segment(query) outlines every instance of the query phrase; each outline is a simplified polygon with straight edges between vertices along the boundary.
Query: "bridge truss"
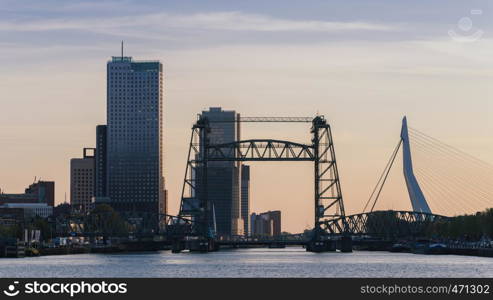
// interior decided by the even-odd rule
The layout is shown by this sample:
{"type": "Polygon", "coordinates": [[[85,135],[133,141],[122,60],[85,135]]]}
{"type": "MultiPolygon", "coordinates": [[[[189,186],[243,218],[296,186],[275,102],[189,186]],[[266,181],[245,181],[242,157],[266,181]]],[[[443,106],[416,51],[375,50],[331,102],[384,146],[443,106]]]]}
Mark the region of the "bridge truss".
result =
{"type": "Polygon", "coordinates": [[[410,211],[397,211],[390,210],[386,211],[375,211],[350,215],[334,219],[324,222],[323,226],[324,230],[333,234],[341,233],[345,224],[347,227],[346,232],[353,236],[362,235],[366,235],[374,237],[392,238],[407,237],[415,237],[424,236],[428,233],[430,228],[434,223],[448,221],[449,217],[422,212],[410,211]]]}
{"type": "MultiPolygon", "coordinates": [[[[309,161],[314,163],[314,239],[321,239],[330,233],[323,230],[323,224],[328,221],[345,217],[345,212],[332,135],[330,126],[323,116],[317,116],[313,118],[254,118],[242,118],[234,122],[296,122],[311,123],[312,144],[302,144],[289,141],[270,139],[251,139],[222,144],[210,144],[209,135],[211,131],[210,121],[206,118],[201,116],[193,126],[190,141],[181,201],[179,216],[191,220],[191,233],[197,237],[211,239],[215,238],[214,200],[208,196],[208,163],[214,161],[309,161]]],[[[343,223],[342,231],[346,227],[343,223]]]]}

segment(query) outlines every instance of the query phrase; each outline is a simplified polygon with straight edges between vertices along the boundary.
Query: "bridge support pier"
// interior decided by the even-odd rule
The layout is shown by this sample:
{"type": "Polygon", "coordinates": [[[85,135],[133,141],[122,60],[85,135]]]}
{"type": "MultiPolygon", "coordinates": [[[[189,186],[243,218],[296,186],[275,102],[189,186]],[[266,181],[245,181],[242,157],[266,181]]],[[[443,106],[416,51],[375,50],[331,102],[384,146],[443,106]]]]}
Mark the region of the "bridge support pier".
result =
{"type": "Polygon", "coordinates": [[[349,236],[342,236],[339,242],[339,248],[341,252],[348,253],[352,252],[352,247],[353,243],[352,242],[352,238],[349,236]]]}
{"type": "Polygon", "coordinates": [[[172,250],[171,248],[172,253],[179,253],[186,248],[183,241],[179,240],[174,240],[172,243],[172,250]]]}
{"type": "Polygon", "coordinates": [[[191,252],[211,252],[216,251],[218,250],[218,246],[215,241],[214,239],[199,239],[197,240],[193,240],[188,242],[188,247],[191,252]]]}
{"type": "Polygon", "coordinates": [[[174,240],[172,243],[172,253],[179,253],[184,250],[188,250],[191,252],[211,252],[219,250],[219,246],[214,239],[197,239],[195,240],[186,240],[188,241],[180,240],[174,240]]]}
{"type": "Polygon", "coordinates": [[[315,240],[308,242],[306,246],[306,251],[309,252],[321,253],[322,252],[336,251],[336,241],[334,240],[315,240]]]}
{"type": "Polygon", "coordinates": [[[344,235],[338,239],[316,239],[309,241],[306,245],[306,251],[311,252],[318,252],[316,253],[334,251],[339,250],[344,253],[348,253],[352,252],[352,244],[353,246],[352,237],[344,235]]]}

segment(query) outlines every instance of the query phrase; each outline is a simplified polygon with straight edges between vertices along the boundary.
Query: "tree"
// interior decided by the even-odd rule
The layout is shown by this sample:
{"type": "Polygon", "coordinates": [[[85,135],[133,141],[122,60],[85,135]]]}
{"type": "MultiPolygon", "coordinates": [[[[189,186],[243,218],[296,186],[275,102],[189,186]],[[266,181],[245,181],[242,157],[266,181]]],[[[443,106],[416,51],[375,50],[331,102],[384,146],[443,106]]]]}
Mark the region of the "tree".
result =
{"type": "Polygon", "coordinates": [[[35,217],[32,221],[29,227],[36,230],[40,230],[41,234],[41,239],[43,240],[47,240],[53,237],[54,235],[54,230],[53,225],[49,223],[46,219],[39,217],[35,217]]]}
{"type": "Polygon", "coordinates": [[[17,225],[0,225],[0,238],[19,238],[21,235],[21,230],[20,226],[16,224],[17,225]]]}
{"type": "Polygon", "coordinates": [[[121,217],[112,207],[106,204],[101,204],[96,206],[90,213],[88,217],[86,218],[84,226],[86,231],[90,232],[97,236],[97,235],[102,236],[105,241],[109,237],[124,236],[128,236],[128,229],[129,225],[121,217]]]}

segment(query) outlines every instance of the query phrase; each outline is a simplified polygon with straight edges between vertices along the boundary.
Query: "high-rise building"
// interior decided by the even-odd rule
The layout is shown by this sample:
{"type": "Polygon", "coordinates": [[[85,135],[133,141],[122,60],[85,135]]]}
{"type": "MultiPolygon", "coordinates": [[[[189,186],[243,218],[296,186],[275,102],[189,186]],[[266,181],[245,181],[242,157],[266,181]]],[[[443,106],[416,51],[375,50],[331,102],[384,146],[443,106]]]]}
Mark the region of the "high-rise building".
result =
{"type": "Polygon", "coordinates": [[[94,196],[95,178],[95,148],[84,148],[83,153],[83,158],[72,158],[70,165],[70,203],[74,210],[84,214],[89,212],[91,208],[92,197],[94,196]]]}
{"type": "Polygon", "coordinates": [[[107,197],[107,187],[106,183],[107,179],[107,142],[107,125],[98,125],[96,128],[96,142],[95,165],[95,197],[107,197]]]}
{"type": "Polygon", "coordinates": [[[241,217],[243,221],[244,230],[244,235],[249,235],[249,223],[250,193],[250,166],[246,165],[242,165],[241,168],[241,217]]]}
{"type": "Polygon", "coordinates": [[[124,216],[130,217],[140,223],[147,229],[154,229],[158,227],[159,214],[165,213],[165,198],[163,168],[163,129],[163,67],[159,61],[136,61],[129,57],[113,57],[107,64],[107,189],[107,193],[112,207],[124,216]]]}
{"type": "MultiPolygon", "coordinates": [[[[213,203],[216,225],[217,235],[222,236],[238,235],[243,234],[243,224],[240,214],[240,163],[232,161],[216,161],[208,163],[207,185],[208,187],[208,199],[213,203]]],[[[212,107],[207,111],[203,111],[201,116],[209,120],[210,133],[208,135],[210,144],[215,144],[230,143],[239,140],[240,131],[238,119],[240,116],[234,111],[226,111],[219,107],[212,107]]]]}
{"type": "Polygon", "coordinates": [[[270,211],[259,214],[252,213],[250,219],[250,236],[279,236],[281,233],[281,211],[270,211]]]}

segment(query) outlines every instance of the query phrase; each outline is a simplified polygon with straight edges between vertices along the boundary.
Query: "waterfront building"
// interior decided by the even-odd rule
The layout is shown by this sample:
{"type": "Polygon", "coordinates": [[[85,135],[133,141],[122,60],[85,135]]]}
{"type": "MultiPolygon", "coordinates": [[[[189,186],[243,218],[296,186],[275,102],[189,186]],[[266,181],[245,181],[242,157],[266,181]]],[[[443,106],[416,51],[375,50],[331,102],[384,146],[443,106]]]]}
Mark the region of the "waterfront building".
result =
{"type": "Polygon", "coordinates": [[[24,219],[32,218],[37,216],[42,218],[46,218],[53,215],[53,207],[48,205],[45,203],[8,203],[1,206],[0,207],[4,209],[2,212],[8,215],[9,211],[15,212],[19,209],[22,209],[23,213],[24,219]],[[14,210],[8,210],[12,208],[14,210]]]}
{"type": "MultiPolygon", "coordinates": [[[[24,214],[24,209],[22,208],[12,208],[4,207],[4,205],[0,205],[0,223],[5,226],[14,226],[22,223],[25,221],[24,214]]],[[[1,237],[0,239],[0,244],[1,242],[1,237]]]]}
{"type": "Polygon", "coordinates": [[[281,211],[269,211],[262,213],[258,214],[252,213],[250,219],[250,236],[279,236],[281,233],[281,211]]]}
{"type": "Polygon", "coordinates": [[[150,230],[158,229],[159,216],[166,213],[165,196],[165,187],[163,171],[163,65],[158,61],[137,61],[123,55],[119,57],[113,57],[107,64],[107,131],[106,136],[107,142],[106,163],[107,169],[106,194],[112,207],[122,215],[150,230]]]}
{"type": "Polygon", "coordinates": [[[95,184],[95,148],[84,148],[83,153],[83,158],[73,158],[70,162],[70,203],[75,211],[85,214],[89,212],[92,206],[92,197],[94,196],[95,184]]]}
{"type": "Polygon", "coordinates": [[[25,192],[20,194],[10,194],[0,193],[0,205],[11,203],[45,203],[50,206],[53,207],[55,203],[55,182],[51,181],[40,181],[35,182],[25,189],[25,192]]]}
{"type": "MultiPolygon", "coordinates": [[[[228,161],[213,161],[208,164],[208,180],[207,184],[208,190],[208,198],[213,204],[216,227],[216,234],[220,236],[243,235],[243,222],[240,213],[240,171],[241,166],[240,162],[228,161]]],[[[212,107],[207,111],[202,111],[201,116],[207,118],[209,122],[210,131],[208,135],[210,144],[220,144],[234,142],[240,139],[240,131],[238,119],[241,116],[234,111],[222,110],[222,107],[212,107]]]]}

